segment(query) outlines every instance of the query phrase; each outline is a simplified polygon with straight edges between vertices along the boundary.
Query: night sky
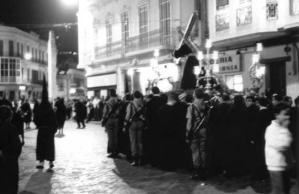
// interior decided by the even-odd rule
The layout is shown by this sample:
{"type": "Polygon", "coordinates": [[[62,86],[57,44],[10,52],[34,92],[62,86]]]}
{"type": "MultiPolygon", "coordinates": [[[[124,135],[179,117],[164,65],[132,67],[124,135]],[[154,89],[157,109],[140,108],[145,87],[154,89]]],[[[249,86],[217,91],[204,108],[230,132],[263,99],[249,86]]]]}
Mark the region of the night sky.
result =
{"type": "Polygon", "coordinates": [[[59,51],[77,51],[77,28],[78,27],[74,26],[67,30],[64,26],[58,27],[53,27],[53,24],[73,23],[77,21],[77,7],[68,7],[61,2],[61,0],[1,0],[0,11],[0,22],[4,24],[17,27],[22,29],[26,31],[32,31],[36,32],[40,34],[41,38],[47,40],[48,32],[51,29],[55,31],[57,38],[57,43],[59,51]]]}

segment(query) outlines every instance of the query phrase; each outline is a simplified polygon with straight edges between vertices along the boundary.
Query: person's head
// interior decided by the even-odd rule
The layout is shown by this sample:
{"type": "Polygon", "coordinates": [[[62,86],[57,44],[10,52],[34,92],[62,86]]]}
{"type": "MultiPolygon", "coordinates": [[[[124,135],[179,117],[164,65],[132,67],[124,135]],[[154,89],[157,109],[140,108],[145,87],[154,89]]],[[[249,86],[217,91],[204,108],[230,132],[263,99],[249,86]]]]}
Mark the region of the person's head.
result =
{"type": "Polygon", "coordinates": [[[275,106],[279,103],[282,102],[283,99],[282,98],[279,94],[273,94],[272,97],[272,105],[275,106]]]}
{"type": "Polygon", "coordinates": [[[12,109],[11,111],[10,107],[3,105],[1,106],[0,107],[0,125],[5,122],[10,121],[12,117],[12,109]]]}
{"type": "Polygon", "coordinates": [[[255,102],[255,100],[254,96],[247,96],[246,99],[246,106],[249,107],[253,106],[255,102]]]}
{"type": "Polygon", "coordinates": [[[179,101],[179,97],[177,93],[173,91],[171,91],[167,93],[167,104],[171,104],[170,105],[177,103],[179,101]]]}
{"type": "Polygon", "coordinates": [[[109,92],[109,97],[117,97],[116,90],[114,89],[110,89],[109,92]]]}
{"type": "Polygon", "coordinates": [[[241,107],[246,106],[245,103],[244,99],[242,95],[236,95],[234,98],[234,106],[241,107]]]}
{"type": "Polygon", "coordinates": [[[275,105],[273,110],[275,117],[276,120],[280,125],[284,127],[288,127],[288,126],[290,123],[290,106],[288,104],[284,103],[277,103],[279,104],[275,105]]]}
{"type": "Polygon", "coordinates": [[[269,103],[268,99],[264,97],[260,97],[258,100],[258,103],[260,107],[268,107],[269,103]]]}
{"type": "Polygon", "coordinates": [[[195,90],[193,95],[194,99],[194,103],[198,104],[200,108],[205,109],[205,101],[207,98],[207,94],[205,94],[203,90],[198,88],[196,89],[195,90]]]}
{"type": "Polygon", "coordinates": [[[295,105],[298,109],[299,107],[299,95],[295,100],[295,105]]]}
{"type": "Polygon", "coordinates": [[[292,97],[288,96],[286,96],[283,98],[283,102],[284,102],[290,106],[294,105],[293,104],[293,100],[292,97]]]}
{"type": "Polygon", "coordinates": [[[160,94],[160,89],[157,87],[153,87],[152,90],[152,94],[156,95],[160,94]]]}
{"type": "Polygon", "coordinates": [[[127,102],[132,101],[132,95],[131,94],[127,94],[125,95],[123,100],[127,102]]]}
{"type": "Polygon", "coordinates": [[[229,100],[231,100],[229,95],[227,94],[223,94],[221,97],[223,102],[227,103],[231,101],[229,100]]]}
{"type": "Polygon", "coordinates": [[[143,96],[141,92],[139,91],[135,91],[133,95],[134,99],[135,102],[139,104],[142,103],[143,99],[143,96]]]}

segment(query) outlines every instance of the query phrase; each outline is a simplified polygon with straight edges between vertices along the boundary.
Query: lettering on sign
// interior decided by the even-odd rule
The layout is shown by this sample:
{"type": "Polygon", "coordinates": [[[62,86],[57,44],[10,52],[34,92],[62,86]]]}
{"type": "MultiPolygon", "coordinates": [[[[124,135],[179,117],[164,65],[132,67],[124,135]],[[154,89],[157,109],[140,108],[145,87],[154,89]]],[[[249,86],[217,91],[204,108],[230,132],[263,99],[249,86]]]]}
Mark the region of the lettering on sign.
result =
{"type": "Polygon", "coordinates": [[[241,70],[240,63],[240,59],[238,55],[225,55],[227,56],[222,56],[217,60],[217,64],[219,64],[219,73],[223,73],[221,74],[227,73],[240,72],[241,70]]]}

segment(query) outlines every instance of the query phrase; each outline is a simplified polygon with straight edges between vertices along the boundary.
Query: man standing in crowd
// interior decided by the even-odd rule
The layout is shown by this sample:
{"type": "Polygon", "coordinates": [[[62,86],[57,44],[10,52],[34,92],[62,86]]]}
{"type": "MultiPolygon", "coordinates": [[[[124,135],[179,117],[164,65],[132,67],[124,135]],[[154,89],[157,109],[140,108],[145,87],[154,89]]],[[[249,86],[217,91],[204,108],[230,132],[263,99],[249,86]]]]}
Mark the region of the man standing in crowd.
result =
{"type": "Polygon", "coordinates": [[[194,92],[194,101],[189,107],[187,113],[187,140],[190,144],[190,147],[192,151],[192,155],[194,171],[192,179],[199,179],[205,181],[207,177],[206,167],[206,159],[207,127],[207,119],[208,115],[207,108],[205,102],[206,95],[204,93],[201,89],[196,89],[194,92]]]}
{"type": "Polygon", "coordinates": [[[267,167],[270,175],[272,187],[272,193],[277,194],[285,194],[289,193],[289,178],[287,170],[289,158],[291,142],[292,142],[292,136],[288,128],[290,121],[290,107],[284,103],[280,103],[273,107],[275,118],[271,124],[267,127],[265,135],[265,155],[267,167]]]}
{"type": "Polygon", "coordinates": [[[143,157],[143,134],[145,127],[145,106],[143,100],[143,96],[139,91],[135,91],[133,96],[134,98],[133,102],[128,105],[126,113],[125,122],[124,126],[129,129],[130,140],[131,146],[131,151],[133,159],[132,166],[137,166],[141,165],[143,157]]]}
{"type": "Polygon", "coordinates": [[[55,113],[50,102],[49,103],[47,87],[45,78],[44,76],[43,87],[42,96],[42,100],[38,108],[35,118],[35,122],[37,126],[38,132],[37,137],[36,158],[39,163],[38,164],[36,168],[39,169],[43,169],[44,167],[44,162],[45,160],[49,161],[49,170],[50,170],[54,167],[55,155],[55,134],[57,131],[57,122],[55,113]]]}
{"type": "Polygon", "coordinates": [[[21,143],[19,137],[17,128],[11,123],[12,113],[10,107],[1,105],[0,108],[0,193],[7,194],[17,194],[18,190],[19,172],[18,159],[21,153],[21,143]]]}
{"type": "Polygon", "coordinates": [[[224,165],[223,163],[226,156],[224,146],[225,145],[224,138],[226,136],[228,129],[228,122],[227,122],[231,105],[231,100],[229,95],[227,94],[222,94],[220,104],[217,105],[212,108],[210,112],[208,124],[208,165],[209,175],[214,176],[212,175],[217,175],[223,173],[224,169],[224,165]]]}
{"type": "Polygon", "coordinates": [[[87,111],[86,107],[83,102],[84,101],[77,100],[75,103],[75,110],[76,116],[77,126],[78,124],[77,129],[80,129],[82,124],[82,128],[83,130],[86,126],[85,125],[85,120],[87,116],[87,111]]]}
{"type": "Polygon", "coordinates": [[[147,139],[146,143],[147,151],[148,151],[147,155],[150,161],[149,161],[153,166],[157,166],[159,161],[158,155],[159,156],[158,150],[160,149],[160,143],[159,121],[158,112],[164,103],[163,104],[163,100],[160,95],[160,91],[158,87],[153,87],[152,90],[152,97],[146,106],[146,119],[148,127],[147,139]],[[154,142],[156,143],[151,143],[154,142]]]}
{"type": "Polygon", "coordinates": [[[108,157],[113,158],[117,158],[119,153],[118,146],[118,136],[120,128],[120,104],[115,90],[110,90],[109,97],[104,107],[103,114],[102,126],[104,126],[108,136],[108,148],[107,146],[108,157]]]}
{"type": "Polygon", "coordinates": [[[55,104],[56,112],[56,113],[58,128],[58,133],[62,135],[63,135],[63,131],[64,125],[67,115],[67,109],[65,105],[64,100],[62,97],[60,100],[59,98],[55,104]]]}

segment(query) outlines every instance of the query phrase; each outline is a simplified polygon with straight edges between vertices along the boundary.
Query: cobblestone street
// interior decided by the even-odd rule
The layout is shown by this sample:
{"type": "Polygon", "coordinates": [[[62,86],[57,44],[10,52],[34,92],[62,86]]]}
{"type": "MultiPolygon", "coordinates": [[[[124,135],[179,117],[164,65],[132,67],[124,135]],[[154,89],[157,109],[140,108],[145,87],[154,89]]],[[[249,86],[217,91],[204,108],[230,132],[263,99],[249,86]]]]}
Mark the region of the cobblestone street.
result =
{"type": "MultiPolygon", "coordinates": [[[[97,124],[88,124],[86,129],[76,129],[75,123],[71,122],[66,122],[65,137],[56,137],[56,159],[54,172],[41,171],[35,170],[35,154],[36,130],[26,132],[26,143],[20,161],[20,193],[24,194],[109,194],[113,193],[120,194],[151,194],[160,193],[183,194],[195,194],[202,193],[206,194],[235,193],[246,194],[257,193],[266,193],[268,189],[267,184],[260,183],[256,185],[251,185],[247,182],[243,180],[238,180],[224,181],[219,178],[210,182],[207,186],[200,186],[199,182],[194,182],[189,179],[189,174],[184,172],[165,172],[147,167],[138,168],[132,167],[125,161],[120,159],[113,160],[106,157],[106,145],[107,139],[104,130],[97,124]]],[[[298,193],[293,189],[293,193],[298,193]]]]}

